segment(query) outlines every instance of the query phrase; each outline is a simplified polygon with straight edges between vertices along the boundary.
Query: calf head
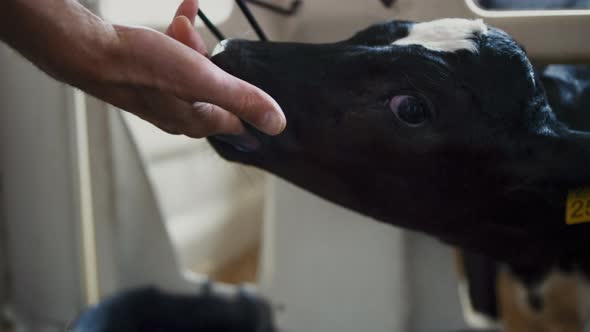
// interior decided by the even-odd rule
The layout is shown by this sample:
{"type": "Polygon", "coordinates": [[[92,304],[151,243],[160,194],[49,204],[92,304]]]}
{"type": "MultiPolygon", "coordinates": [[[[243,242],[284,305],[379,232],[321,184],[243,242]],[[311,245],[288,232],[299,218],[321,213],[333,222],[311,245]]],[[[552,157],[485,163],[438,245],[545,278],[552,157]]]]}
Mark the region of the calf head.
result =
{"type": "Polygon", "coordinates": [[[425,23],[398,21],[375,25],[342,42],[327,44],[278,43],[232,40],[222,41],[212,59],[222,69],[263,89],[276,99],[286,114],[288,125],[283,133],[275,137],[265,136],[248,125],[248,131],[259,144],[243,144],[238,137],[213,137],[209,140],[219,154],[229,160],[260,167],[329,200],[384,222],[430,233],[452,243],[479,250],[498,257],[514,257],[515,249],[527,255],[547,242],[550,235],[570,233],[562,224],[566,190],[588,183],[590,175],[586,168],[590,140],[585,133],[571,131],[556,119],[548,104],[540,82],[522,48],[506,33],[487,26],[480,20],[444,19],[425,23]]]}

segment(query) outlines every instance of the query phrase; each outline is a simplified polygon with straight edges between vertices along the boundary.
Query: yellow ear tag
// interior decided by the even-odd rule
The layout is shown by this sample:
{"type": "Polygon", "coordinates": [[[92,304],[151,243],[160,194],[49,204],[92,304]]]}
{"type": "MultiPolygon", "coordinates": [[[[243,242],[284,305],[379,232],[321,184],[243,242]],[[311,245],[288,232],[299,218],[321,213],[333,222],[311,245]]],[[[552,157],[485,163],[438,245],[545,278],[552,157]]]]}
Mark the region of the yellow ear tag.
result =
{"type": "Polygon", "coordinates": [[[571,225],[583,223],[590,222],[590,187],[585,188],[570,190],[567,197],[566,206],[566,224],[571,225]]]}

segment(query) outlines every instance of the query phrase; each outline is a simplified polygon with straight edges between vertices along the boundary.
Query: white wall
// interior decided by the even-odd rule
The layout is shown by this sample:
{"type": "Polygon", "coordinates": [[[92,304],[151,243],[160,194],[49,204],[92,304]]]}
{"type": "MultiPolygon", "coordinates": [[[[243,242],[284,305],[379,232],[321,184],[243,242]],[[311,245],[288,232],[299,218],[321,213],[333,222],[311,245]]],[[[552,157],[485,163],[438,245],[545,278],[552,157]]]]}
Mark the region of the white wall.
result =
{"type": "Polygon", "coordinates": [[[50,79],[5,46],[0,44],[0,141],[2,145],[0,152],[1,186],[1,209],[5,218],[7,244],[11,270],[11,291],[17,310],[27,316],[30,322],[45,320],[57,331],[63,327],[63,317],[73,317],[81,306],[82,301],[79,259],[76,238],[77,231],[75,202],[76,196],[72,177],[70,123],[66,102],[66,88],[50,79]],[[63,273],[47,273],[54,269],[63,273]],[[65,241],[55,239],[70,239],[65,241]]]}
{"type": "MultiPolygon", "coordinates": [[[[5,226],[2,207],[0,205],[0,332],[5,332],[2,329],[2,321],[4,312],[3,311],[6,307],[8,299],[8,264],[7,257],[8,259],[6,248],[7,247],[6,238],[5,226]]],[[[2,173],[0,169],[0,183],[2,178],[2,173]]]]}
{"type": "Polygon", "coordinates": [[[290,331],[350,332],[357,331],[375,332],[396,331],[409,331],[407,321],[412,305],[412,293],[408,286],[408,276],[405,270],[404,234],[400,230],[368,220],[354,213],[329,203],[280,180],[275,180],[271,185],[269,207],[273,216],[268,221],[273,230],[266,233],[265,249],[270,249],[264,263],[265,271],[261,283],[265,294],[269,295],[275,304],[283,309],[278,316],[281,326],[290,331]]]}

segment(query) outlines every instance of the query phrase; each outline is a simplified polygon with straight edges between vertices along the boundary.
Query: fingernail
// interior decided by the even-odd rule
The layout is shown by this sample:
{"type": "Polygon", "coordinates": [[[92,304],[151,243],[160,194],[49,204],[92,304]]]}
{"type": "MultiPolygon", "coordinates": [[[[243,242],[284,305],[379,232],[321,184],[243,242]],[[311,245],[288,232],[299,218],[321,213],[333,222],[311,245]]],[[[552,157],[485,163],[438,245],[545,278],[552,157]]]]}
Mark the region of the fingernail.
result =
{"type": "Polygon", "coordinates": [[[270,112],[265,113],[263,119],[263,126],[267,134],[274,135],[280,134],[284,129],[286,125],[286,120],[282,111],[276,112],[268,111],[270,112]]]}

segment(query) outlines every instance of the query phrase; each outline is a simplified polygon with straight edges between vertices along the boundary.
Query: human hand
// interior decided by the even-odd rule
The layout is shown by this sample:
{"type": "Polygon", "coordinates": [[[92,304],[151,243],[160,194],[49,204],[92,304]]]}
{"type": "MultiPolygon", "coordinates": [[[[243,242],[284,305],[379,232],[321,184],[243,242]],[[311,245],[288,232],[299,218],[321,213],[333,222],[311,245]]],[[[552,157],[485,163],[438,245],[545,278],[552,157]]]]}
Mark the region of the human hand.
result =
{"type": "Polygon", "coordinates": [[[204,44],[192,25],[198,10],[198,0],[185,0],[180,6],[167,35],[151,29],[108,24],[87,10],[75,0],[46,0],[41,7],[37,0],[12,0],[0,2],[0,38],[18,51],[50,75],[148,121],[168,132],[198,138],[216,134],[240,135],[245,132],[241,119],[265,133],[272,135],[280,133],[285,128],[286,120],[279,106],[268,94],[248,83],[230,75],[216,66],[206,57],[204,44]]]}
{"type": "Polygon", "coordinates": [[[217,134],[228,134],[239,135],[245,130],[238,117],[266,133],[272,135],[278,134],[284,129],[286,120],[277,103],[263,91],[250,84],[228,74],[216,66],[207,58],[205,44],[193,27],[198,8],[198,0],[185,0],[179,7],[174,19],[166,32],[168,37],[150,29],[116,26],[120,47],[124,52],[121,61],[116,64],[114,70],[120,71],[119,81],[114,84],[103,84],[88,88],[95,94],[105,100],[127,111],[134,113],[168,132],[197,138],[217,134]]]}

